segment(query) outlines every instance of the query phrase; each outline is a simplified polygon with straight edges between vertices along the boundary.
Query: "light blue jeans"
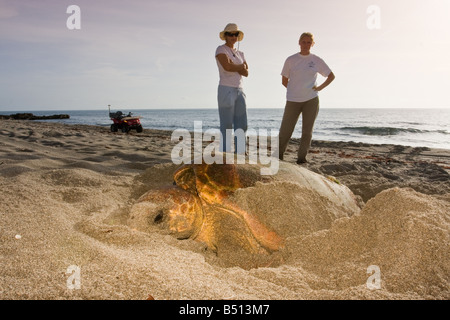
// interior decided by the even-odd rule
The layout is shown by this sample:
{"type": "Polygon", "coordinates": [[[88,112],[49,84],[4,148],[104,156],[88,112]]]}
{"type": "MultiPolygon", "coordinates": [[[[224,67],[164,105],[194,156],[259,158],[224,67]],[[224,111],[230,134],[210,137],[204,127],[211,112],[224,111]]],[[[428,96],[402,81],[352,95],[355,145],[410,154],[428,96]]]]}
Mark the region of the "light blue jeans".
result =
{"type": "Polygon", "coordinates": [[[231,137],[234,127],[235,137],[234,141],[235,147],[235,153],[241,154],[245,154],[246,148],[245,132],[247,131],[247,120],[246,101],[246,97],[242,89],[243,88],[237,88],[219,85],[218,90],[218,100],[221,136],[220,149],[221,152],[231,152],[231,137]]]}

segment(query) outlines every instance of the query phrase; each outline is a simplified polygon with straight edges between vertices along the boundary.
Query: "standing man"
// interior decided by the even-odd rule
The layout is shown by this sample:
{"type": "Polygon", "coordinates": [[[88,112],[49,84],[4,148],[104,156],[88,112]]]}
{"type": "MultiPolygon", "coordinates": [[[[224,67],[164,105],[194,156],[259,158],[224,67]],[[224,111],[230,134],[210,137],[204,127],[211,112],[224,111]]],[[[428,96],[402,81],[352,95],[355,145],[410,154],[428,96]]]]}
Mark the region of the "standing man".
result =
{"type": "Polygon", "coordinates": [[[310,33],[303,33],[299,40],[300,52],[288,57],[285,62],[282,72],[282,83],[287,89],[287,100],[280,129],[279,138],[279,154],[274,154],[282,160],[285,151],[299,117],[302,113],[302,133],[300,146],[298,151],[297,164],[307,163],[306,156],[310,147],[314,123],[319,110],[319,101],[318,92],[322,90],[330,84],[335,78],[334,74],[328,66],[322,59],[315,55],[310,53],[311,48],[314,44],[314,36],[310,33]],[[327,78],[319,87],[316,82],[318,73],[327,78]]]}

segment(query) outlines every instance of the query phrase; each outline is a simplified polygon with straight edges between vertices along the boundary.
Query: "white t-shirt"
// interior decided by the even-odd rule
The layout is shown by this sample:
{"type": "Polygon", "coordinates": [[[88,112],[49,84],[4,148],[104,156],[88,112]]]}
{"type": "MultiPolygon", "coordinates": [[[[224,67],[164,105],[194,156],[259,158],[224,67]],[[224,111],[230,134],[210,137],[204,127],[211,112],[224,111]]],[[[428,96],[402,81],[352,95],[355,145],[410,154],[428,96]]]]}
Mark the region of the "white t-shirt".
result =
{"type": "Polygon", "coordinates": [[[287,101],[298,102],[304,102],[312,99],[318,96],[318,92],[312,89],[316,85],[317,75],[318,73],[327,78],[332,71],[322,59],[315,55],[311,54],[304,56],[299,53],[296,53],[286,59],[281,75],[289,79],[286,96],[287,101]]]}
{"type": "Polygon", "coordinates": [[[219,70],[220,81],[219,82],[220,85],[238,88],[242,88],[243,86],[242,76],[237,72],[230,72],[225,70],[222,66],[217,58],[217,55],[222,54],[226,54],[231,61],[235,64],[243,64],[245,61],[244,53],[235,49],[232,49],[224,44],[218,47],[215,54],[216,60],[219,70]]]}

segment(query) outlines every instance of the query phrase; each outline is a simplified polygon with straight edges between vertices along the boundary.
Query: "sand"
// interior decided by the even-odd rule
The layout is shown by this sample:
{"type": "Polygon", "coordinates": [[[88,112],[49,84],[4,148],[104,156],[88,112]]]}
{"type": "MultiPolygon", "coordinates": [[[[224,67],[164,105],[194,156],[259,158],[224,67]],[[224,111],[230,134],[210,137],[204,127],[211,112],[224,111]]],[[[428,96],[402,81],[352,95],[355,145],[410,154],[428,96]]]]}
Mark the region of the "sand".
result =
{"type": "MultiPolygon", "coordinates": [[[[277,212],[273,222],[281,234],[289,234],[290,251],[283,261],[275,266],[252,268],[224,266],[213,252],[205,250],[201,243],[193,240],[179,240],[162,230],[145,231],[129,224],[130,212],[140,196],[150,189],[165,185],[176,167],[171,160],[171,151],[176,143],[170,141],[171,132],[146,130],[142,133],[113,133],[102,127],[13,120],[2,120],[0,131],[0,184],[1,188],[0,227],[0,299],[147,299],[150,294],[156,300],[175,299],[449,299],[450,154],[449,150],[355,143],[313,141],[308,163],[302,166],[348,187],[359,201],[360,212],[326,221],[327,211],[315,209],[308,217],[308,226],[293,232],[292,223],[302,214],[297,206],[276,200],[282,193],[295,197],[296,187],[281,189],[275,183],[259,184],[259,197],[246,197],[246,209],[261,208],[277,212]]],[[[292,140],[284,162],[294,163],[298,140],[292,140]]]]}

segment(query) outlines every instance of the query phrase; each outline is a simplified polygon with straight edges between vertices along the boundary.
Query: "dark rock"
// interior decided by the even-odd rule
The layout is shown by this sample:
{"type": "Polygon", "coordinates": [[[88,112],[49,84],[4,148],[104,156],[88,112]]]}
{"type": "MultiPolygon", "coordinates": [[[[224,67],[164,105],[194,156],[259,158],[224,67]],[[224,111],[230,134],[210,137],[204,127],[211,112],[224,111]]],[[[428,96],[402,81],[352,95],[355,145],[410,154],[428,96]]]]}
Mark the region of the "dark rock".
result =
{"type": "Polygon", "coordinates": [[[17,114],[5,115],[0,115],[0,119],[6,120],[10,119],[19,120],[43,120],[62,119],[68,119],[71,117],[67,114],[59,114],[47,116],[35,116],[34,114],[30,113],[15,113],[17,114]]]}

